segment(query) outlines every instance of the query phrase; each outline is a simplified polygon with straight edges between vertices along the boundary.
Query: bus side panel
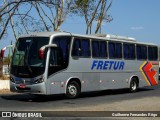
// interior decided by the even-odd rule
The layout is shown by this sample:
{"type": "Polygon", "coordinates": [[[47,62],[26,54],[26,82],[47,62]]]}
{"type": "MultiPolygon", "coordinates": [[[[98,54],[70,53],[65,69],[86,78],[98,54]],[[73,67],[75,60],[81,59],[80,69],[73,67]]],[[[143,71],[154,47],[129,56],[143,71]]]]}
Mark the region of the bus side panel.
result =
{"type": "Polygon", "coordinates": [[[72,79],[76,78],[80,80],[81,86],[81,90],[82,92],[89,91],[93,91],[100,90],[99,79],[99,73],[85,73],[71,72],[63,71],[65,72],[58,73],[48,78],[47,83],[47,93],[50,94],[54,94],[65,93],[66,89],[67,82],[72,79]]]}
{"type": "Polygon", "coordinates": [[[101,90],[109,89],[113,89],[126,88],[128,87],[127,78],[130,78],[128,77],[132,75],[130,73],[116,72],[111,71],[113,72],[101,73],[101,75],[100,86],[101,90]]]}
{"type": "MultiPolygon", "coordinates": [[[[109,89],[129,88],[130,86],[130,81],[133,76],[134,76],[138,77],[139,81],[139,87],[150,86],[149,81],[150,81],[143,72],[144,72],[141,68],[145,66],[145,63],[147,63],[147,61],[130,61],[124,60],[125,65],[123,70],[119,71],[120,70],[115,71],[117,70],[91,70],[92,63],[93,59],[87,58],[80,58],[77,60],[71,60],[70,63],[69,67],[65,70],[58,72],[60,73],[56,73],[51,77],[49,77],[47,84],[47,93],[50,94],[54,94],[65,93],[66,89],[67,82],[71,79],[73,78],[77,78],[80,80],[81,84],[81,90],[82,92],[89,91],[93,91],[109,89]],[[86,63],[88,64],[83,64],[86,63]],[[72,61],[72,65],[71,63],[72,61]]],[[[156,72],[156,75],[154,76],[158,84],[157,77],[158,79],[158,66],[156,65],[152,65],[151,70],[150,68],[147,72],[147,74],[151,72],[152,72],[153,68],[156,72]]]]}
{"type": "Polygon", "coordinates": [[[54,74],[49,77],[47,81],[47,86],[48,86],[47,90],[48,94],[56,94],[65,93],[66,89],[66,84],[68,81],[68,80],[72,78],[72,77],[81,79],[82,78],[82,74],[80,73],[76,73],[64,72],[61,72],[54,74]]]}
{"type": "Polygon", "coordinates": [[[82,73],[83,77],[82,78],[83,83],[82,81],[82,91],[95,91],[100,90],[100,82],[99,77],[100,79],[100,73],[93,73],[90,72],[86,73],[82,73]]]}
{"type": "Polygon", "coordinates": [[[68,72],[73,73],[72,77],[73,76],[75,76],[74,73],[82,73],[82,78],[79,80],[83,83],[80,85],[82,85],[81,89],[82,93],[84,91],[93,91],[100,90],[100,84],[99,82],[100,78],[100,74],[97,72],[95,72],[91,70],[92,64],[92,59],[90,58],[72,58],[71,56],[70,61],[70,63],[68,68],[67,71],[68,72]]]}

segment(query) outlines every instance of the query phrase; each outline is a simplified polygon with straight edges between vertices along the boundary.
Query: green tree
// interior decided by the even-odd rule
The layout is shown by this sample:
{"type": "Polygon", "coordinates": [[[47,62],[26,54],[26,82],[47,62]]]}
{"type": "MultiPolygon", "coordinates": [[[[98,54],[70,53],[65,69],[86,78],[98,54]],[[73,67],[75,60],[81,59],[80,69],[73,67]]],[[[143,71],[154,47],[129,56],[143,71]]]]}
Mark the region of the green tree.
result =
{"type": "Polygon", "coordinates": [[[0,18],[4,19],[3,20],[0,24],[0,39],[6,35],[7,35],[9,31],[8,28],[12,27],[11,28],[14,34],[15,39],[17,39],[19,34],[24,34],[36,31],[38,32],[43,31],[56,31],[60,29],[60,27],[66,19],[69,14],[71,9],[70,9],[73,4],[73,0],[14,0],[10,1],[6,0],[3,0],[3,5],[0,9],[0,18]],[[32,14],[33,12],[31,11],[36,11],[36,13],[39,17],[37,19],[36,15],[32,14]],[[24,9],[25,7],[25,11],[24,9]]]}
{"type": "Polygon", "coordinates": [[[86,24],[86,34],[92,33],[92,25],[94,21],[97,21],[97,26],[95,31],[93,32],[96,33],[97,33],[101,27],[103,21],[108,22],[112,21],[111,15],[108,14],[108,12],[112,4],[112,0],[98,0],[100,1],[94,0],[76,0],[75,3],[76,6],[74,10],[73,9],[73,13],[74,13],[82,17],[84,17],[86,24]]]}

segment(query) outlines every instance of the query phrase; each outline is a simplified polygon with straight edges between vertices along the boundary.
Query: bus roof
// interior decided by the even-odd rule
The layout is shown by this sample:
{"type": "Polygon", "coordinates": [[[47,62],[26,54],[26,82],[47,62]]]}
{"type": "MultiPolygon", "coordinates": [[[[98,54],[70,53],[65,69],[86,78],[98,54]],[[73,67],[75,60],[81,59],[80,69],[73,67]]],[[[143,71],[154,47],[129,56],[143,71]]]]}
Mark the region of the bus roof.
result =
{"type": "Polygon", "coordinates": [[[114,41],[133,43],[140,44],[150,45],[154,45],[158,46],[158,45],[151,43],[141,42],[137,42],[135,38],[128,37],[124,36],[120,36],[108,34],[98,34],[88,35],[76,34],[68,32],[62,31],[63,32],[59,31],[55,31],[53,32],[35,32],[21,36],[20,38],[25,37],[49,37],[56,34],[59,35],[70,35],[76,37],[90,38],[93,39],[105,40],[114,41]]]}
{"type": "Polygon", "coordinates": [[[20,38],[25,37],[49,37],[54,34],[61,33],[63,32],[34,32],[32,33],[26,34],[20,37],[20,38]]]}

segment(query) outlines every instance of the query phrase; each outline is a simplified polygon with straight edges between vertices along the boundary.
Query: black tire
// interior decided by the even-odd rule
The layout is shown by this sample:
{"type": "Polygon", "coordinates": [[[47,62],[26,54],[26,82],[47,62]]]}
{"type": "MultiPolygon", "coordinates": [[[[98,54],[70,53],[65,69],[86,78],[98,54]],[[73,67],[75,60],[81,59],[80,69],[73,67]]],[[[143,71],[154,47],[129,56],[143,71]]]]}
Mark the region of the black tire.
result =
{"type": "Polygon", "coordinates": [[[136,92],[137,91],[139,86],[138,81],[136,78],[132,78],[130,84],[130,91],[132,92],[136,92]]]}
{"type": "Polygon", "coordinates": [[[80,93],[80,88],[79,84],[75,81],[72,81],[68,83],[66,90],[66,97],[73,99],[78,97],[80,93]]]}

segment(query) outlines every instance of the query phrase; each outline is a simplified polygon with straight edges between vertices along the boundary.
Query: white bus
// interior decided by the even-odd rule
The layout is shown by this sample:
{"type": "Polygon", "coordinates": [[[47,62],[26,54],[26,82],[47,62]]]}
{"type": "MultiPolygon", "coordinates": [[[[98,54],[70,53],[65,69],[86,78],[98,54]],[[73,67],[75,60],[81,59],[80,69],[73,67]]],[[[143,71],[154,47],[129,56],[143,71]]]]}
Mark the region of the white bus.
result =
{"type": "Polygon", "coordinates": [[[28,92],[34,94],[42,94],[46,95],[57,94],[64,94],[70,98],[76,98],[82,92],[95,91],[111,89],[129,88],[131,92],[135,92],[140,87],[158,85],[158,72],[159,68],[158,55],[158,46],[154,44],[144,43],[137,42],[134,38],[125,37],[121,36],[109,35],[82,35],[74,34],[66,32],[43,32],[41,33],[34,33],[19,38],[17,42],[15,47],[11,65],[10,78],[10,90],[14,92],[28,92]]]}

